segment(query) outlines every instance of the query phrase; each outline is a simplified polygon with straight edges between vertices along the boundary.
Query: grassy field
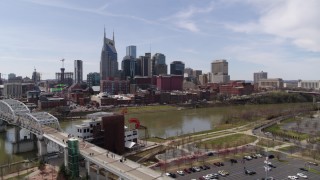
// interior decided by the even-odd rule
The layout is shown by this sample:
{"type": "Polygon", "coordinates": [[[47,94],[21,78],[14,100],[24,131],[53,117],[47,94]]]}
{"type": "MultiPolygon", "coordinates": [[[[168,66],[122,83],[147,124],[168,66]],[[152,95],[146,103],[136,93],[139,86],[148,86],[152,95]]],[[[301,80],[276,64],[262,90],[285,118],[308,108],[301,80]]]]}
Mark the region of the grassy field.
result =
{"type": "Polygon", "coordinates": [[[264,130],[265,131],[272,133],[274,135],[284,137],[293,138],[297,139],[302,140],[309,138],[309,135],[304,133],[300,133],[295,131],[289,130],[285,130],[281,129],[281,127],[277,124],[275,124],[269,127],[264,130]]]}
{"type": "Polygon", "coordinates": [[[148,106],[141,106],[127,107],[114,109],[115,112],[119,112],[123,110],[124,109],[126,109],[127,113],[128,114],[132,114],[148,112],[166,111],[170,111],[177,110],[177,107],[166,105],[152,105],[148,106]]]}
{"type": "Polygon", "coordinates": [[[256,137],[242,134],[233,134],[235,135],[230,135],[215,139],[202,142],[201,142],[196,145],[201,148],[208,148],[215,149],[226,148],[235,147],[247,144],[253,142],[257,139],[256,137]]]}
{"type": "Polygon", "coordinates": [[[268,147],[273,147],[278,146],[284,144],[282,143],[277,141],[273,141],[268,139],[261,138],[257,144],[258,145],[268,147]]]}

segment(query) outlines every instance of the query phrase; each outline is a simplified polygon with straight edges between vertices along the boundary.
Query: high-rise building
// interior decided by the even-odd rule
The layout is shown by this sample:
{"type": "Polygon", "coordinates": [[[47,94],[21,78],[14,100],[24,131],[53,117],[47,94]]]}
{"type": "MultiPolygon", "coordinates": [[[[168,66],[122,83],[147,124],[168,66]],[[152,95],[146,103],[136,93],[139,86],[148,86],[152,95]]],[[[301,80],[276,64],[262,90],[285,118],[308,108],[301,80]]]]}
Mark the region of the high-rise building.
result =
{"type": "Polygon", "coordinates": [[[82,83],[83,81],[83,64],[82,60],[74,60],[74,77],[75,75],[74,83],[82,83]]]}
{"type": "Polygon", "coordinates": [[[166,75],[167,73],[167,66],[165,60],[165,55],[160,53],[157,53],[153,55],[152,60],[152,74],[155,75],[166,75]]]}
{"type": "Polygon", "coordinates": [[[230,76],[228,74],[228,62],[226,60],[222,59],[223,60],[216,60],[211,63],[211,65],[212,79],[213,83],[228,83],[230,80],[230,76]]]}
{"type": "Polygon", "coordinates": [[[145,53],[145,56],[139,56],[141,57],[137,58],[136,63],[136,75],[145,76],[152,76],[152,66],[151,57],[151,53],[145,53]]]}
{"type": "Polygon", "coordinates": [[[203,74],[199,75],[199,81],[201,85],[206,85],[208,82],[208,75],[206,74],[201,75],[203,74]]]}
{"type": "Polygon", "coordinates": [[[181,61],[173,61],[170,65],[170,74],[173,75],[184,75],[185,64],[181,61]]]}
{"type": "Polygon", "coordinates": [[[201,76],[202,74],[202,70],[193,70],[192,72],[192,76],[198,78],[200,74],[201,76]]]}
{"type": "Polygon", "coordinates": [[[87,74],[87,83],[89,87],[96,86],[100,86],[100,73],[94,72],[92,73],[87,74]]]}
{"type": "Polygon", "coordinates": [[[126,78],[127,80],[127,77],[133,78],[135,75],[135,58],[132,56],[128,56],[128,55],[124,57],[122,61],[122,72],[125,80],[126,78]]]}
{"type": "Polygon", "coordinates": [[[36,85],[39,81],[40,83],[40,77],[41,79],[40,74],[40,73],[35,71],[37,70],[35,68],[34,71],[32,74],[32,80],[36,85]]]}
{"type": "Polygon", "coordinates": [[[191,77],[193,74],[193,69],[189,67],[187,68],[185,68],[184,71],[184,76],[187,77],[191,77]]]}
{"type": "Polygon", "coordinates": [[[11,73],[9,74],[8,75],[8,80],[15,79],[16,78],[16,74],[12,73],[11,73]]]}
{"type": "Polygon", "coordinates": [[[134,58],[135,60],[136,56],[136,46],[132,45],[131,46],[127,46],[126,49],[126,56],[130,56],[134,58]]]}
{"type": "Polygon", "coordinates": [[[262,72],[255,72],[254,75],[254,84],[258,84],[260,79],[268,79],[268,77],[267,72],[266,72],[260,71],[262,72]]]}
{"type": "Polygon", "coordinates": [[[101,80],[105,80],[109,78],[117,77],[118,73],[118,69],[117,52],[115,46],[114,33],[113,36],[113,40],[106,38],[106,34],[104,30],[104,37],[102,50],[101,54],[100,69],[100,76],[101,80]]]}

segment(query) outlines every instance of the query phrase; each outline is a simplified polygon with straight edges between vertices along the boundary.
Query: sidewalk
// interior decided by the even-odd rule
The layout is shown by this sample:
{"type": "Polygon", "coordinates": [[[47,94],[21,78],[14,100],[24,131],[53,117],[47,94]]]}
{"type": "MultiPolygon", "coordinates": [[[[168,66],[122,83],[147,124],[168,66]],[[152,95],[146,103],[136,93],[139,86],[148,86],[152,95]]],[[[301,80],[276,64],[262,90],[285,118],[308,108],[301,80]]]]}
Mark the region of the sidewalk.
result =
{"type": "MultiPolygon", "coordinates": [[[[19,176],[24,176],[29,173],[32,172],[34,172],[38,170],[38,167],[33,167],[35,168],[32,168],[25,170],[19,172],[19,176]]],[[[3,179],[7,179],[15,177],[18,177],[18,172],[14,172],[16,173],[9,174],[4,176],[3,179]]]]}

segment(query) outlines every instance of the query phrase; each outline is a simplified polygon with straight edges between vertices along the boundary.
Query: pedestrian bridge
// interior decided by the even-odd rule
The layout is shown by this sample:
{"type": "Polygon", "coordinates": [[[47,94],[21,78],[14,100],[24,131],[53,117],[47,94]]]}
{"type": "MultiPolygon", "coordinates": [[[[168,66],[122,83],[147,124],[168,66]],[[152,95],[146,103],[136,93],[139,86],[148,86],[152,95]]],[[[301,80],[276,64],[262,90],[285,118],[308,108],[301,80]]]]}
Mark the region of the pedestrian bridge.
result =
{"type": "MultiPolygon", "coordinates": [[[[69,138],[69,134],[61,130],[58,119],[52,115],[46,112],[31,112],[26,105],[19,101],[11,99],[0,100],[0,119],[7,122],[12,125],[19,126],[20,128],[24,128],[37,135],[38,139],[46,139],[41,142],[52,142],[64,149],[64,157],[65,165],[68,165],[67,145],[66,142],[69,138]]],[[[124,161],[122,156],[112,153],[104,149],[79,139],[79,153],[85,158],[87,171],[90,172],[90,168],[93,164],[97,170],[97,179],[99,179],[99,170],[105,170],[106,172],[110,172],[116,175],[121,179],[131,180],[138,179],[148,180],[157,179],[171,179],[161,174],[163,173],[157,172],[138,163],[128,160],[124,161]]],[[[44,152],[40,149],[45,149],[46,144],[39,145],[39,151],[44,152]]]]}

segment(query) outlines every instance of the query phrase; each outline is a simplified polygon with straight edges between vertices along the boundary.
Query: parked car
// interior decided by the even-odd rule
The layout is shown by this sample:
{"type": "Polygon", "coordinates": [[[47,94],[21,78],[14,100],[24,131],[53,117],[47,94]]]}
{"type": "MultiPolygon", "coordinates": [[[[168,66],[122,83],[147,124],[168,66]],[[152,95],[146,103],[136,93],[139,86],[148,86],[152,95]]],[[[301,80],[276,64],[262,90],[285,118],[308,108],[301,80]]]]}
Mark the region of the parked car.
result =
{"type": "Polygon", "coordinates": [[[253,154],[254,155],[251,155],[252,158],[257,159],[258,157],[257,156],[253,154]]]}
{"type": "Polygon", "coordinates": [[[302,173],[297,173],[297,177],[298,175],[299,177],[307,179],[308,178],[307,175],[306,175],[302,173]]]}
{"type": "Polygon", "coordinates": [[[184,176],[184,172],[180,170],[178,170],[177,173],[178,174],[182,176],[184,176]]]}
{"type": "Polygon", "coordinates": [[[206,155],[209,156],[213,156],[215,154],[212,152],[210,152],[206,155]]]}
{"type": "Polygon", "coordinates": [[[309,171],[305,168],[298,168],[303,171],[309,171]]]}
{"type": "Polygon", "coordinates": [[[272,164],[270,161],[266,160],[263,162],[268,165],[272,164]]]}
{"type": "Polygon", "coordinates": [[[176,178],[176,174],[168,172],[167,171],[166,175],[173,178],[176,178]]]}
{"type": "Polygon", "coordinates": [[[184,172],[189,174],[193,171],[188,170],[190,169],[185,168],[184,171],[184,172]]]}
{"type": "Polygon", "coordinates": [[[237,163],[237,160],[235,159],[230,159],[230,162],[233,163],[237,163]]]}
{"type": "Polygon", "coordinates": [[[265,171],[271,171],[272,170],[271,167],[270,167],[267,165],[264,166],[265,171]]]}
{"type": "Polygon", "coordinates": [[[262,155],[258,153],[258,154],[255,155],[259,158],[263,157],[262,156],[262,155]]]}
{"type": "Polygon", "coordinates": [[[265,178],[261,178],[261,180],[274,180],[276,179],[272,177],[269,177],[265,178]]]}
{"type": "Polygon", "coordinates": [[[198,167],[194,167],[192,168],[196,171],[193,172],[200,172],[202,170],[198,167]]]}
{"type": "Polygon", "coordinates": [[[203,165],[206,169],[210,169],[210,166],[207,165],[203,165]]]}
{"type": "Polygon", "coordinates": [[[195,172],[197,171],[193,168],[189,168],[189,169],[191,172],[195,172]]]}
{"type": "Polygon", "coordinates": [[[214,165],[218,167],[223,166],[225,165],[221,162],[215,162],[214,165]]]}
{"type": "Polygon", "coordinates": [[[252,157],[250,156],[244,156],[243,159],[245,159],[249,161],[250,160],[252,160],[252,157]]]}
{"type": "Polygon", "coordinates": [[[295,180],[299,178],[296,176],[288,176],[288,179],[293,180],[295,180]]]}
{"type": "Polygon", "coordinates": [[[268,166],[272,168],[276,168],[276,166],[272,164],[268,164],[268,166]]]}
{"type": "Polygon", "coordinates": [[[273,159],[275,156],[271,154],[271,155],[268,156],[269,159],[273,159]]]}
{"type": "Polygon", "coordinates": [[[314,162],[310,162],[312,161],[308,162],[309,164],[313,165],[318,166],[318,163],[314,162]]]}
{"type": "Polygon", "coordinates": [[[224,177],[230,174],[228,173],[230,172],[228,172],[224,170],[221,170],[217,172],[219,173],[219,174],[224,177]]]}
{"type": "Polygon", "coordinates": [[[255,171],[247,170],[246,168],[245,173],[247,175],[253,175],[257,173],[255,171]]]}

